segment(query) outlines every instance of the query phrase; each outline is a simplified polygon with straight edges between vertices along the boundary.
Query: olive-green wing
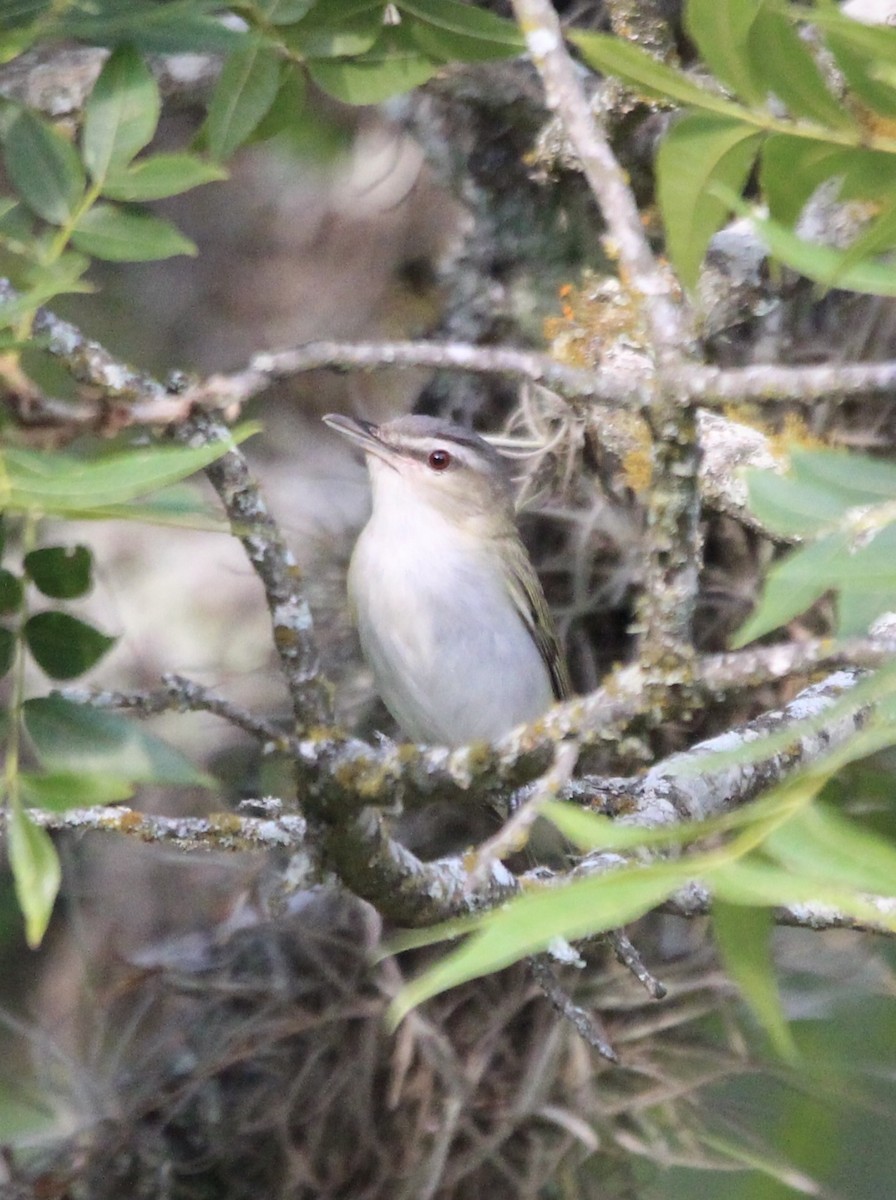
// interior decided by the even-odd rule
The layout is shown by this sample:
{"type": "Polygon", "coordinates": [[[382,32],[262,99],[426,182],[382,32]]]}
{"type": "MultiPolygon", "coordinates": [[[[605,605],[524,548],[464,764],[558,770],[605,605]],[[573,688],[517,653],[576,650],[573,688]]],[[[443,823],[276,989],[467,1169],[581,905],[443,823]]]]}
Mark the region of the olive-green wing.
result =
{"type": "Polygon", "coordinates": [[[519,553],[514,553],[504,558],[508,590],[549,671],[555,699],[559,701],[572,697],[572,687],[551,614],[541,584],[525,550],[519,542],[518,547],[519,553]]]}

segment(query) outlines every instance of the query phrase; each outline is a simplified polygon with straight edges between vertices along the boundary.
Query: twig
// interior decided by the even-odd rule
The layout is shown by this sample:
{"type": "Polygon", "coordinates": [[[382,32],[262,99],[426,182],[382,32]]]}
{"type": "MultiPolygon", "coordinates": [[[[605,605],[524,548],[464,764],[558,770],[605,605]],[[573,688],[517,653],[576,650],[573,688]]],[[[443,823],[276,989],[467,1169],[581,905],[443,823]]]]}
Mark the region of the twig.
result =
{"type": "Polygon", "coordinates": [[[215,696],[205,687],[174,674],[167,674],[162,677],[166,688],[155,691],[121,691],[109,690],[97,691],[74,687],[59,689],[59,695],[72,702],[115,711],[129,711],[146,718],[170,711],[202,711],[212,713],[260,741],[288,748],[288,736],[285,730],[254,715],[231,701],[215,696]]]}
{"type": "Polygon", "coordinates": [[[597,1017],[576,1003],[561,985],[553,969],[544,956],[532,956],[528,961],[532,975],[545,996],[560,1016],[569,1021],[586,1043],[593,1048],[605,1059],[614,1063],[619,1061],[618,1055],[611,1044],[597,1017]]]}
{"type": "Polygon", "coordinates": [[[641,300],[653,347],[660,362],[678,363],[691,338],[672,275],[658,264],[650,248],[627,177],[595,119],[574,64],[565,47],[559,20],[549,0],[513,0],[513,8],[534,64],[542,79],[547,106],[560,120],[603,215],[627,287],[641,300]]]}
{"type": "Polygon", "coordinates": [[[228,812],[213,814],[206,817],[172,817],[143,813],[125,806],[96,806],[55,812],[29,808],[28,815],[32,821],[46,829],[89,831],[96,830],[123,834],[145,842],[174,843],[181,850],[205,850],[241,851],[262,847],[300,847],[306,842],[307,822],[299,815],[281,815],[275,819],[241,816],[228,812]]]}
{"type": "Polygon", "coordinates": [[[476,888],[482,875],[488,871],[494,862],[502,861],[524,849],[528,842],[532,827],[535,823],[545,802],[556,797],[568,783],[575,768],[579,752],[578,744],[573,741],[565,741],[558,744],[551,767],[536,783],[528,788],[525,800],[494,836],[481,843],[473,855],[468,866],[471,887],[476,888]]]}
{"type": "MultiPolygon", "coordinates": [[[[240,540],[252,566],[262,583],[272,620],[274,640],[292,703],[297,729],[301,731],[332,722],[332,710],[329,686],[321,675],[310,607],[301,587],[301,572],[293,555],[286,545],[242,453],[233,445],[229,451],[205,470],[224,506],[234,535],[240,540]]],[[[197,411],[178,434],[185,441],[206,443],[230,440],[228,428],[217,418],[197,411]]]]}
{"type": "Polygon", "coordinates": [[[621,930],[612,930],[606,936],[607,940],[613,949],[618,961],[629,970],[645,989],[652,998],[658,1000],[664,998],[668,990],[665,985],[655,978],[646,966],[636,948],[627,935],[621,930]]]}
{"type": "MultiPolygon", "coordinates": [[[[882,921],[879,925],[840,911],[832,906],[818,902],[779,907],[774,910],[774,919],[777,925],[803,928],[818,932],[836,929],[843,929],[895,936],[892,922],[896,916],[896,896],[890,897],[866,895],[862,897],[867,904],[879,911],[882,921]]],[[[691,884],[675,893],[661,906],[663,910],[688,919],[707,915],[711,912],[712,898],[710,891],[702,885],[691,884]]]]}

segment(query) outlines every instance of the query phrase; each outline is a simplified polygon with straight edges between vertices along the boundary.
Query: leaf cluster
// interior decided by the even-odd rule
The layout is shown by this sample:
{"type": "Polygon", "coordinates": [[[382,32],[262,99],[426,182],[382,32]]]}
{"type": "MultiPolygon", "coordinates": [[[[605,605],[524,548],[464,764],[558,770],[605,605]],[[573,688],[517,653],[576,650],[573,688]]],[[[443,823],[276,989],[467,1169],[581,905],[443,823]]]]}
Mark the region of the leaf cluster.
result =
{"type": "MultiPolygon", "coordinates": [[[[42,454],[11,447],[0,450],[0,510],[6,525],[17,519],[24,548],[20,567],[0,565],[0,676],[12,674],[8,709],[2,714],[6,756],[3,787],[8,817],[10,863],[30,945],[39,944],[47,926],[61,878],[58,858],[49,835],[28,818],[29,805],[54,810],[128,800],[137,783],[207,786],[210,781],[175,750],[119,713],[98,711],[55,694],[25,697],[25,667],[28,656],[52,680],[68,681],[81,676],[95,666],[117,641],[55,603],[79,600],[92,589],[94,563],[86,545],[32,545],[39,522],[44,516],[134,519],[187,520],[192,512],[205,519],[205,510],[180,494],[175,509],[165,496],[145,498],[146,494],[184,479],[227,451],[226,444],[197,447],[146,447],[118,450],[91,459],[69,454],[42,454]],[[22,766],[27,750],[38,766],[27,770],[22,766]],[[35,611],[32,596],[42,602],[35,611]]],[[[234,434],[237,442],[255,430],[248,425],[234,434]]],[[[0,561],[4,561],[4,539],[0,536],[0,561]]]]}
{"type": "Polygon", "coordinates": [[[896,246],[896,143],[892,123],[896,110],[896,29],[867,26],[847,16],[825,0],[810,8],[769,0],[687,0],[685,26],[714,82],[658,61],[637,45],[603,34],[577,32],[570,35],[586,63],[620,79],[647,98],[682,107],[661,145],[657,165],[658,197],[666,232],[667,250],[685,286],[694,287],[709,240],[731,213],[748,181],[755,178],[769,214],[755,222],[757,230],[777,259],[824,285],[884,295],[896,295],[896,275],[879,257],[896,246]],[[805,204],[821,184],[836,180],[839,199],[867,203],[874,215],[847,250],[812,244],[793,231],[805,204]]]}

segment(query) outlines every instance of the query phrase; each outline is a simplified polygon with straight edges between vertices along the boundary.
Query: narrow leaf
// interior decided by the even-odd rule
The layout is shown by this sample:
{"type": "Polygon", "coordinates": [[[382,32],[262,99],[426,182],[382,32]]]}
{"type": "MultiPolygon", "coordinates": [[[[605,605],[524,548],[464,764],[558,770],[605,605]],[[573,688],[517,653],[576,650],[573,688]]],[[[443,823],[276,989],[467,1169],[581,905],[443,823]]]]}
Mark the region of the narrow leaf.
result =
{"type": "Polygon", "coordinates": [[[32,615],[24,625],[25,641],[36,662],[51,678],[63,680],[77,677],[91,668],[115,643],[116,639],[103,634],[90,625],[64,612],[49,611],[32,615]]]}
{"type": "Polygon", "coordinates": [[[804,612],[836,582],[839,567],[849,549],[851,538],[846,532],[829,535],[812,544],[791,552],[771,569],[767,578],[759,605],[732,640],[732,646],[739,648],[771,631],[780,627],[804,612]]]}
{"type": "Polygon", "coordinates": [[[891,296],[896,295],[896,272],[892,265],[873,262],[861,262],[847,269],[841,269],[846,252],[804,240],[774,221],[753,215],[751,220],[758,235],[773,255],[785,264],[808,278],[823,284],[828,280],[837,278],[837,288],[874,295],[891,296]]]}
{"type": "Polygon", "coordinates": [[[830,28],[825,35],[825,43],[834,56],[853,93],[874,112],[889,117],[896,117],[896,89],[876,77],[875,70],[878,61],[865,52],[859,51],[845,38],[830,28]]]}
{"type": "Polygon", "coordinates": [[[303,18],[312,6],[313,0],[255,0],[254,6],[264,17],[268,22],[275,25],[284,24],[291,24],[303,18]]]}
{"type": "Polygon", "coordinates": [[[622,869],[521,898],[483,916],[479,929],[458,948],[404,988],[390,1007],[390,1019],[397,1024],[416,1005],[445,990],[505,967],[529,954],[542,951],[556,938],[576,939],[629,923],[660,903],[689,877],[689,866],[685,861],[622,869]]]}
{"type": "Polygon", "coordinates": [[[84,160],[92,179],[102,181],[112,167],[125,165],[150,142],[155,132],[161,109],[161,102],[158,85],[142,58],[131,45],[118,46],[107,60],[85,105],[82,144],[84,160]]]}
{"type": "Polygon", "coordinates": [[[659,61],[636,44],[610,35],[571,30],[568,35],[569,39],[578,49],[587,64],[604,74],[614,76],[631,85],[648,97],[665,99],[737,119],[756,121],[749,110],[696,84],[683,73],[659,61]]]}
{"type": "Polygon", "coordinates": [[[92,584],[92,557],[88,547],[81,545],[72,547],[60,546],[42,548],[28,553],[24,560],[25,571],[38,589],[46,596],[58,599],[73,599],[88,593],[92,584]]]}
{"type": "Polygon", "coordinates": [[[69,772],[39,773],[20,773],[19,784],[23,801],[28,806],[61,813],[69,809],[119,803],[130,799],[134,792],[134,783],[103,774],[89,774],[69,772]]]}
{"type": "Polygon", "coordinates": [[[794,448],[789,456],[793,477],[802,482],[815,483],[837,496],[844,507],[877,504],[896,497],[896,464],[885,460],[839,450],[794,448]]]}
{"type": "Polygon", "coordinates": [[[355,105],[375,104],[421,85],[439,70],[440,64],[426,55],[417,47],[408,31],[400,27],[386,27],[372,49],[354,58],[315,59],[308,63],[309,72],[315,83],[324,91],[345,103],[355,105]]]}
{"type": "Polygon", "coordinates": [[[103,194],[110,199],[121,201],[150,201],[184,193],[198,186],[227,178],[227,171],[217,164],[208,162],[190,154],[179,153],[175,154],[159,154],[142,160],[124,169],[114,170],[107,174],[103,188],[103,194]]]}
{"type": "Polygon", "coordinates": [[[795,117],[806,117],[829,129],[852,129],[854,122],[849,112],[829,91],[809,49],[799,36],[787,16],[767,4],[763,4],[749,31],[748,41],[750,57],[759,76],[795,117]]]}
{"type": "Polygon", "coordinates": [[[99,204],[92,207],[79,221],[72,235],[72,241],[81,250],[103,260],[129,262],[152,261],[180,255],[196,256],[196,246],[168,222],[145,213],[120,209],[108,204],[99,204]]]}
{"type": "Polygon", "coordinates": [[[715,941],[727,972],[738,985],[745,1000],[764,1029],[779,1055],[790,1062],[798,1059],[797,1050],[783,1011],[770,950],[773,922],[770,910],[732,905],[716,900],[713,905],[712,922],[715,941]]]}
{"type": "Polygon", "coordinates": [[[52,224],[62,224],[70,218],[84,193],[86,184],[83,166],[75,149],[61,134],[28,110],[23,110],[11,123],[4,137],[4,160],[9,176],[22,199],[36,214],[52,224]]]}
{"type": "Polygon", "coordinates": [[[728,205],[709,189],[718,182],[738,194],[745,183],[763,137],[743,122],[709,113],[688,114],[675,122],[661,144],[658,159],[658,197],[666,229],[668,250],[683,283],[689,288],[695,286],[707,245],[730,211],[728,205]]]}
{"type": "Polygon", "coordinates": [[[765,848],[783,867],[799,876],[882,896],[896,896],[896,847],[882,836],[874,833],[847,819],[830,806],[816,803],[803,811],[777,829],[765,843],[765,848]]]}
{"type": "Polygon", "coordinates": [[[34,743],[41,764],[51,773],[68,772],[107,776],[126,781],[191,786],[213,786],[213,780],[190,763],[176,750],[121,715],[73,703],[57,695],[26,701],[23,707],[25,726],[34,743]]]}
{"type": "Polygon", "coordinates": [[[285,42],[309,59],[360,55],[372,48],[382,32],[385,7],[384,0],[329,0],[313,4],[306,17],[282,31],[285,42]]]}
{"type": "Polygon", "coordinates": [[[7,812],[8,852],[18,901],[25,919],[25,929],[28,945],[33,949],[39,946],[47,929],[61,881],[61,870],[58,856],[47,832],[34,824],[26,815],[18,801],[10,799],[7,812]]]}
{"type": "Polygon", "coordinates": [[[0,446],[0,508],[62,515],[87,513],[130,501],[185,478],[226,454],[231,444],[237,445],[258,430],[258,424],[246,423],[232,431],[232,443],[217,443],[196,447],[154,446],[115,452],[98,459],[83,459],[61,453],[42,453],[0,446]]]}
{"type": "Polygon", "coordinates": [[[747,40],[750,28],[760,8],[761,0],[688,0],[684,13],[685,27],[710,70],[739,97],[749,104],[757,106],[766,102],[766,90],[758,79],[747,48],[747,40]]]}
{"type": "Polygon", "coordinates": [[[226,159],[247,140],[270,108],[278,91],[280,79],[280,59],[269,49],[255,43],[234,52],[227,59],[213,94],[204,128],[210,153],[216,159],[226,159]]]}
{"type": "Polygon", "coordinates": [[[750,511],[772,531],[786,537],[808,537],[829,529],[839,522],[854,502],[849,499],[844,500],[836,491],[815,480],[780,475],[770,471],[753,470],[746,473],[750,511]]]}
{"type": "Polygon", "coordinates": [[[398,6],[408,19],[407,23],[414,40],[427,55],[447,61],[455,60],[473,62],[518,55],[525,50],[525,42],[516,24],[490,12],[456,0],[407,0],[398,6]]]}

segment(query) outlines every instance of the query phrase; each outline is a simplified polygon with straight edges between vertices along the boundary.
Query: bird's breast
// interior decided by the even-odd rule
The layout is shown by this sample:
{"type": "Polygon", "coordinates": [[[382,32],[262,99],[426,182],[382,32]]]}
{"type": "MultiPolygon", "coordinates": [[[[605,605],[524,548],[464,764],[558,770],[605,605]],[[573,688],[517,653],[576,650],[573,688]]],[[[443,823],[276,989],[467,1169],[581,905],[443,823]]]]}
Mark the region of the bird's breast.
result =
{"type": "Polygon", "coordinates": [[[507,589],[496,550],[480,543],[436,517],[428,520],[398,512],[385,520],[375,514],[360,536],[350,565],[349,588],[363,651],[372,670],[377,689],[406,736],[417,741],[454,746],[479,739],[494,740],[518,724],[536,718],[551,705],[553,697],[548,670],[507,589]]]}

